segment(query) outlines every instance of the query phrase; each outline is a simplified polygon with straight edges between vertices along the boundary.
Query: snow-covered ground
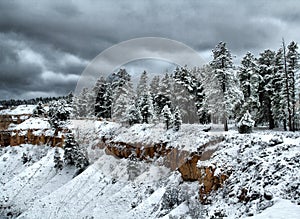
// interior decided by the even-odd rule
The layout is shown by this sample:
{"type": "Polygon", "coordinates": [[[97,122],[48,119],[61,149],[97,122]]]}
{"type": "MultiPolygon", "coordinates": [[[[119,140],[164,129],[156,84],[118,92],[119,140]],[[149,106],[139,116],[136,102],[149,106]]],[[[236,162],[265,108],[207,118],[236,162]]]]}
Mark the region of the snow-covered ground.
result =
{"type": "Polygon", "coordinates": [[[36,105],[20,105],[18,106],[13,109],[8,109],[0,110],[0,115],[17,115],[28,114],[32,114],[34,109],[35,109],[36,105]]]}
{"type": "MultiPolygon", "coordinates": [[[[298,218],[300,199],[300,170],[300,133],[264,131],[256,131],[252,134],[240,135],[235,131],[231,131],[226,134],[212,131],[207,133],[202,131],[203,126],[197,125],[183,125],[180,131],[165,130],[163,125],[135,125],[131,127],[124,127],[114,122],[96,121],[72,120],[69,125],[77,136],[81,146],[88,148],[91,164],[83,173],[74,178],[75,171],[74,167],[65,165],[62,171],[55,171],[53,159],[54,149],[47,146],[22,145],[17,147],[6,147],[0,149],[0,218],[16,217],[21,218],[151,218],[219,218],[223,216],[229,218],[284,218],[298,218]],[[104,149],[93,148],[94,144],[103,136],[114,141],[120,141],[129,143],[140,142],[147,144],[163,141],[173,146],[191,151],[220,135],[224,136],[225,140],[215,145],[218,149],[210,160],[198,163],[198,165],[213,165],[219,169],[215,174],[225,170],[232,173],[220,190],[211,193],[209,200],[210,204],[201,205],[198,199],[199,182],[183,182],[179,172],[170,170],[153,162],[139,161],[127,159],[118,159],[105,153],[104,149]],[[27,154],[31,159],[23,164],[23,153],[27,154]]],[[[63,149],[59,150],[63,156],[63,149]]]]}
{"type": "Polygon", "coordinates": [[[16,124],[11,124],[8,130],[20,130],[35,129],[46,130],[51,128],[48,119],[44,118],[34,117],[32,117],[19,124],[15,125],[16,124]]]}

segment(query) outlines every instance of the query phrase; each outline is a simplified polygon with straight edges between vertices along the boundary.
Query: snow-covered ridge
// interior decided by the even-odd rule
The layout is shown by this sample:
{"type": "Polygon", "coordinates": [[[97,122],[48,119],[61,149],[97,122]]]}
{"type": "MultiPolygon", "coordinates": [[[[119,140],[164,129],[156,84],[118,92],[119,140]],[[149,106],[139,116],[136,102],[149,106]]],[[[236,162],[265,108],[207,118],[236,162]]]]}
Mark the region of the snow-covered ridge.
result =
{"type": "Polygon", "coordinates": [[[36,117],[32,117],[19,124],[15,125],[9,127],[8,130],[24,130],[33,129],[46,130],[51,128],[50,124],[48,120],[49,119],[36,117]]]}
{"type": "Polygon", "coordinates": [[[20,105],[12,109],[8,109],[0,110],[0,115],[22,115],[22,114],[26,115],[30,115],[32,114],[34,109],[37,106],[35,105],[20,105]]]}

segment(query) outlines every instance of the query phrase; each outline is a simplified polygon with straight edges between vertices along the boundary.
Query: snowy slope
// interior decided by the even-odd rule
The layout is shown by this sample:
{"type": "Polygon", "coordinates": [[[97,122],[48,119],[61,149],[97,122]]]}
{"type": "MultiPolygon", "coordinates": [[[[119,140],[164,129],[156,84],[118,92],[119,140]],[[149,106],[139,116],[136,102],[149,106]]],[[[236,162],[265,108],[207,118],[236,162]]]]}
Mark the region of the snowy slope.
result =
{"type": "Polygon", "coordinates": [[[192,125],[184,125],[179,133],[175,133],[171,130],[165,131],[163,125],[137,125],[130,127],[123,127],[119,124],[111,122],[89,121],[79,120],[70,122],[69,126],[79,138],[80,145],[88,148],[91,164],[83,173],[73,178],[76,169],[66,165],[62,171],[55,171],[53,160],[54,149],[47,146],[22,145],[18,147],[8,147],[0,149],[0,218],[6,218],[10,215],[20,218],[145,218],[219,218],[223,215],[229,218],[239,218],[253,215],[257,218],[274,218],[289,214],[292,219],[299,213],[299,192],[300,178],[299,173],[300,133],[290,133],[263,131],[257,131],[250,135],[239,135],[234,130],[224,135],[225,140],[213,147],[219,148],[209,161],[199,162],[198,165],[213,165],[218,168],[214,174],[219,174],[222,169],[231,170],[231,175],[222,188],[210,195],[210,204],[202,206],[198,200],[199,182],[184,182],[177,171],[173,172],[155,162],[138,161],[127,159],[120,159],[106,154],[103,149],[91,148],[95,143],[104,136],[115,141],[151,143],[166,140],[171,144],[191,151],[219,134],[202,132],[202,126],[192,125]],[[26,153],[33,159],[23,165],[22,158],[22,153],[26,153]],[[286,212],[281,206],[292,207],[293,211],[286,212]],[[248,194],[242,195],[245,188],[248,194]]]}
{"type": "Polygon", "coordinates": [[[32,114],[34,109],[35,109],[36,105],[20,105],[18,106],[13,109],[8,109],[0,110],[0,115],[15,115],[28,114],[32,114]]]}
{"type": "Polygon", "coordinates": [[[34,117],[32,117],[28,119],[21,123],[16,125],[10,126],[8,130],[21,130],[34,129],[38,129],[42,130],[49,129],[51,128],[48,119],[44,118],[34,117]]]}

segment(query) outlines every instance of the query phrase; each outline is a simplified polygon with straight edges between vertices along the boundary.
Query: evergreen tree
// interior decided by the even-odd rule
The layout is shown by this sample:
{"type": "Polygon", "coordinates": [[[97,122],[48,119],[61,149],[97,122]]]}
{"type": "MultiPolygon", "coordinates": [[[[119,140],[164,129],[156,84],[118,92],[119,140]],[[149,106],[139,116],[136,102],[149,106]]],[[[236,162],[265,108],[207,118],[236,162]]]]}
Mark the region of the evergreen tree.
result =
{"type": "Polygon", "coordinates": [[[242,95],[239,89],[238,84],[237,78],[233,70],[233,65],[231,53],[227,50],[225,42],[220,42],[213,51],[213,60],[210,64],[212,69],[213,75],[210,86],[211,87],[207,95],[209,95],[210,107],[212,111],[214,111],[220,115],[223,121],[225,131],[228,131],[228,120],[233,111],[242,98],[242,95]]]}
{"type": "Polygon", "coordinates": [[[178,85],[179,86],[184,86],[187,93],[184,95],[183,93],[177,97],[182,99],[180,100],[187,103],[190,103],[184,106],[190,106],[187,110],[188,114],[188,120],[194,121],[195,120],[190,118],[194,118],[194,111],[195,111],[198,118],[199,122],[203,124],[208,122],[209,121],[209,117],[206,105],[205,104],[205,97],[204,88],[200,80],[196,78],[196,77],[195,73],[199,73],[198,71],[192,72],[190,71],[185,67],[180,68],[182,69],[176,68],[174,75],[175,81],[176,82],[174,86],[176,89],[178,85]]]}
{"type": "Polygon", "coordinates": [[[171,90],[172,88],[171,79],[168,73],[165,73],[165,74],[161,81],[159,85],[159,89],[157,94],[154,98],[154,103],[155,113],[158,115],[160,115],[164,106],[167,105],[168,105],[169,108],[171,108],[171,90]]]}
{"type": "Polygon", "coordinates": [[[289,87],[289,92],[291,104],[291,125],[290,129],[291,131],[295,131],[295,127],[296,103],[296,74],[299,69],[299,54],[297,50],[298,49],[298,45],[293,40],[288,46],[288,51],[286,56],[287,68],[288,79],[289,87]]]}
{"type": "Polygon", "coordinates": [[[253,54],[249,52],[247,52],[245,56],[242,58],[241,65],[238,72],[241,89],[243,93],[244,98],[243,107],[241,114],[243,114],[247,111],[254,114],[257,110],[259,108],[258,93],[258,88],[260,80],[260,77],[257,71],[257,67],[256,60],[253,54]]]}
{"type": "Polygon", "coordinates": [[[152,118],[154,116],[153,111],[153,107],[150,93],[148,92],[142,95],[138,105],[138,108],[141,114],[142,118],[142,123],[149,123],[150,118],[152,118]]]}
{"type": "Polygon", "coordinates": [[[38,102],[37,106],[36,107],[33,111],[33,117],[44,117],[46,114],[46,112],[43,106],[42,102],[38,102]]]}
{"type": "Polygon", "coordinates": [[[172,126],[172,120],[173,120],[171,111],[168,105],[165,105],[164,108],[163,108],[161,113],[167,130],[171,128],[172,126]]]}
{"type": "Polygon", "coordinates": [[[275,122],[274,117],[272,113],[272,101],[273,89],[274,87],[272,83],[274,76],[274,68],[275,52],[270,50],[265,50],[262,54],[261,52],[258,62],[259,73],[261,78],[258,89],[260,106],[258,118],[258,122],[260,123],[267,122],[269,123],[269,128],[272,129],[275,127],[275,122]]]}
{"type": "Polygon", "coordinates": [[[107,86],[106,81],[104,78],[105,77],[100,77],[97,81],[93,89],[94,92],[96,97],[95,104],[95,116],[98,117],[102,117],[103,119],[105,112],[106,109],[105,104],[105,99],[104,98],[107,86]]]}
{"type": "Polygon", "coordinates": [[[83,88],[80,94],[75,98],[74,105],[74,109],[76,116],[81,117],[87,117],[92,116],[94,115],[95,105],[95,98],[93,94],[93,91],[91,91],[87,88],[83,88]]]}
{"type": "Polygon", "coordinates": [[[57,147],[55,148],[54,159],[54,165],[55,163],[54,168],[57,170],[62,170],[63,168],[63,161],[62,161],[60,153],[57,147]]]}
{"type": "Polygon", "coordinates": [[[136,107],[134,104],[130,106],[126,109],[126,112],[124,116],[124,120],[122,121],[127,122],[128,122],[130,126],[134,124],[140,123],[142,119],[141,113],[140,112],[136,107]]]}
{"type": "Polygon", "coordinates": [[[181,117],[181,113],[178,107],[175,108],[174,116],[174,120],[173,124],[174,128],[174,131],[179,131],[180,128],[182,123],[181,117]]]}
{"type": "Polygon", "coordinates": [[[75,166],[78,170],[78,174],[80,173],[88,167],[89,163],[89,162],[86,150],[83,150],[83,148],[79,148],[79,145],[75,151],[74,157],[75,165],[75,166]]]}
{"type": "Polygon", "coordinates": [[[283,50],[281,47],[277,52],[275,56],[274,67],[274,75],[272,79],[273,93],[271,97],[272,111],[273,116],[275,121],[275,126],[279,126],[279,125],[282,121],[283,123],[284,130],[287,130],[287,124],[286,126],[287,121],[286,92],[285,80],[284,65],[284,57],[283,50]]]}
{"type": "Polygon", "coordinates": [[[134,92],[132,87],[131,78],[129,74],[127,73],[125,69],[120,69],[120,71],[116,74],[119,75],[118,79],[113,82],[114,92],[113,96],[112,111],[112,117],[117,121],[121,121],[127,111],[125,110],[134,104],[134,92]]]}
{"type": "Polygon", "coordinates": [[[48,115],[49,121],[51,125],[56,131],[60,128],[64,128],[63,127],[68,119],[69,119],[71,113],[66,101],[63,99],[59,99],[61,100],[51,102],[50,106],[49,104],[49,108],[48,115]]]}
{"type": "Polygon", "coordinates": [[[136,93],[138,101],[139,100],[141,99],[143,95],[149,91],[148,84],[148,75],[146,71],[143,71],[139,80],[139,84],[138,82],[136,93]]]}
{"type": "Polygon", "coordinates": [[[252,119],[250,114],[247,110],[246,112],[241,119],[238,125],[238,129],[239,133],[243,134],[246,133],[250,133],[252,132],[252,128],[254,125],[255,121],[253,120],[252,119]]]}
{"type": "Polygon", "coordinates": [[[75,164],[76,155],[78,150],[79,145],[78,144],[75,140],[73,134],[67,134],[66,137],[64,147],[64,161],[66,164],[73,165],[75,164]]]}
{"type": "Polygon", "coordinates": [[[142,123],[148,123],[150,122],[150,118],[154,118],[155,117],[154,112],[152,99],[151,95],[149,91],[148,84],[148,78],[147,73],[148,72],[144,71],[141,76],[137,87],[137,94],[136,105],[138,110],[140,111],[142,119],[142,123]]]}
{"type": "Polygon", "coordinates": [[[150,84],[150,88],[149,90],[152,97],[153,102],[156,95],[157,96],[159,92],[160,81],[160,77],[158,76],[154,76],[150,84]]]}

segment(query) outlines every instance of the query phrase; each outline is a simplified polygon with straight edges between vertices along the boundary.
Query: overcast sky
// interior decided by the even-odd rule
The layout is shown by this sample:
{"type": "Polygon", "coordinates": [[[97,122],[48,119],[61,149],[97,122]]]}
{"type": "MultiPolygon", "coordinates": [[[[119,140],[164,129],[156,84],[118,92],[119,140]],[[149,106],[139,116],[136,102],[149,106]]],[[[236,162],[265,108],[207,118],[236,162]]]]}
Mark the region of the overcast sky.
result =
{"type": "Polygon", "coordinates": [[[66,94],[74,89],[81,73],[92,59],[104,50],[120,42],[139,37],[163,37],[179,41],[198,51],[209,62],[211,51],[219,41],[227,42],[228,47],[237,58],[241,57],[247,50],[257,54],[267,48],[276,49],[280,46],[282,36],[288,42],[292,40],[300,43],[300,1],[290,1],[259,0],[249,1],[177,1],[173,0],[165,1],[128,1],[124,0],[104,1],[89,0],[81,1],[71,1],[5,0],[1,0],[0,8],[0,99],[15,98],[19,99],[43,96],[53,96],[66,94]]]}

